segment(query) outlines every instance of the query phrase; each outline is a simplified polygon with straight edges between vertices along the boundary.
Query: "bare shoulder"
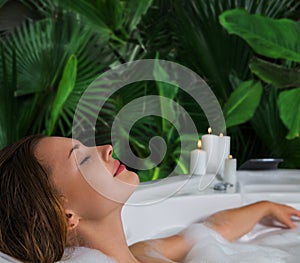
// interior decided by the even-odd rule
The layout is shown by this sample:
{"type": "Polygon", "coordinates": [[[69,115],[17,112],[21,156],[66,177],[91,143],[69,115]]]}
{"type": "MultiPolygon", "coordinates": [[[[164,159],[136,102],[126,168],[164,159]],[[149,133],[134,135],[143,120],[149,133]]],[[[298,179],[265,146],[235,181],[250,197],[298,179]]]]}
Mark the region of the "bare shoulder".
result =
{"type": "Polygon", "coordinates": [[[176,263],[176,262],[169,259],[164,256],[160,250],[159,245],[159,241],[153,240],[149,240],[151,241],[145,241],[139,242],[134,244],[129,247],[133,255],[142,263],[176,263]]]}

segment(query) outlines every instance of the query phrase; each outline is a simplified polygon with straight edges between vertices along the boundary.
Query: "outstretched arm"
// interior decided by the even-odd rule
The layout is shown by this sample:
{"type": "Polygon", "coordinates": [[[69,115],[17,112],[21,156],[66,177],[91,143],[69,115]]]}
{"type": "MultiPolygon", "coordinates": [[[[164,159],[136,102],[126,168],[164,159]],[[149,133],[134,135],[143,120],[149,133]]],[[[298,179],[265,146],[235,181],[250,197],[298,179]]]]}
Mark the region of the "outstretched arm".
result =
{"type": "Polygon", "coordinates": [[[238,208],[226,210],[216,213],[209,217],[205,221],[206,225],[213,229],[222,235],[226,239],[230,241],[234,241],[250,231],[262,218],[269,216],[275,219],[284,225],[289,228],[294,228],[295,224],[292,222],[291,217],[292,216],[300,217],[300,211],[286,205],[275,203],[267,201],[261,201],[256,203],[245,206],[238,208]]]}
{"type": "MultiPolygon", "coordinates": [[[[270,216],[290,228],[296,227],[289,217],[294,216],[300,217],[300,211],[288,206],[267,201],[262,201],[256,203],[241,207],[218,212],[210,216],[205,220],[205,224],[220,234],[226,239],[230,241],[234,241],[250,231],[261,219],[267,216],[270,216]]],[[[154,249],[162,255],[169,259],[176,261],[176,262],[182,260],[190,250],[193,244],[190,240],[186,239],[184,235],[179,234],[170,237],[142,242],[137,243],[131,246],[131,252],[137,256],[143,255],[145,251],[154,249]]]]}

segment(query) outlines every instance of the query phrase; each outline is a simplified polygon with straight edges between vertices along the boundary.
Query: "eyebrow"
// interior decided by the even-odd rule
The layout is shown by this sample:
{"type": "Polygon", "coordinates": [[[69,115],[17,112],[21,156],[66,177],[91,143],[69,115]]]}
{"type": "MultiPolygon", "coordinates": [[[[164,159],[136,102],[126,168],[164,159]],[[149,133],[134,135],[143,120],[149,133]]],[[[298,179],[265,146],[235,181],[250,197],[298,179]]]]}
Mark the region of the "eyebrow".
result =
{"type": "Polygon", "coordinates": [[[71,149],[69,153],[68,158],[69,159],[71,155],[74,150],[79,148],[79,144],[75,144],[77,145],[74,145],[71,149]]]}

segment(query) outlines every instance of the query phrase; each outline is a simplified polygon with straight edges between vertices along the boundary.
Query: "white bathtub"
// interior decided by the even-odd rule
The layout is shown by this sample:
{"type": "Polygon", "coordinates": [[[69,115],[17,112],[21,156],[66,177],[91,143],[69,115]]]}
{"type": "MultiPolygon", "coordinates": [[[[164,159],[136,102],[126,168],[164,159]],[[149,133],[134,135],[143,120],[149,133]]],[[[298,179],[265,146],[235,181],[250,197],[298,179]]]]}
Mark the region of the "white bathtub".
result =
{"type": "Polygon", "coordinates": [[[237,171],[238,181],[236,189],[230,188],[227,192],[222,192],[213,190],[213,186],[220,181],[213,179],[213,175],[206,175],[201,182],[201,187],[207,186],[211,182],[210,186],[201,191],[198,190],[199,178],[185,175],[165,179],[155,183],[142,184],[129,200],[128,204],[124,207],[122,215],[127,239],[129,245],[138,241],[158,237],[167,236],[178,231],[192,223],[200,220],[204,217],[217,211],[242,205],[260,200],[270,200],[288,204],[300,209],[300,170],[280,170],[258,171],[237,171]]]}

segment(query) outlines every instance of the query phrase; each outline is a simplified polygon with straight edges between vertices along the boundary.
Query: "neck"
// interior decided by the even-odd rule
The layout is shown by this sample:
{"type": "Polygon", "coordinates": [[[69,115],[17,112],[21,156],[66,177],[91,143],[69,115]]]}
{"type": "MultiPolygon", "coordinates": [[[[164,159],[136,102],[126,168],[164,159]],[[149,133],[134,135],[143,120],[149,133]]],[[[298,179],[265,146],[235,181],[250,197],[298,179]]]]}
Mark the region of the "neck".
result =
{"type": "Polygon", "coordinates": [[[127,244],[122,222],[121,215],[120,211],[115,211],[100,221],[86,220],[82,220],[78,228],[78,232],[83,243],[82,245],[91,248],[99,250],[109,256],[118,261],[116,262],[129,263],[138,262],[137,260],[130,251],[127,244]]]}

